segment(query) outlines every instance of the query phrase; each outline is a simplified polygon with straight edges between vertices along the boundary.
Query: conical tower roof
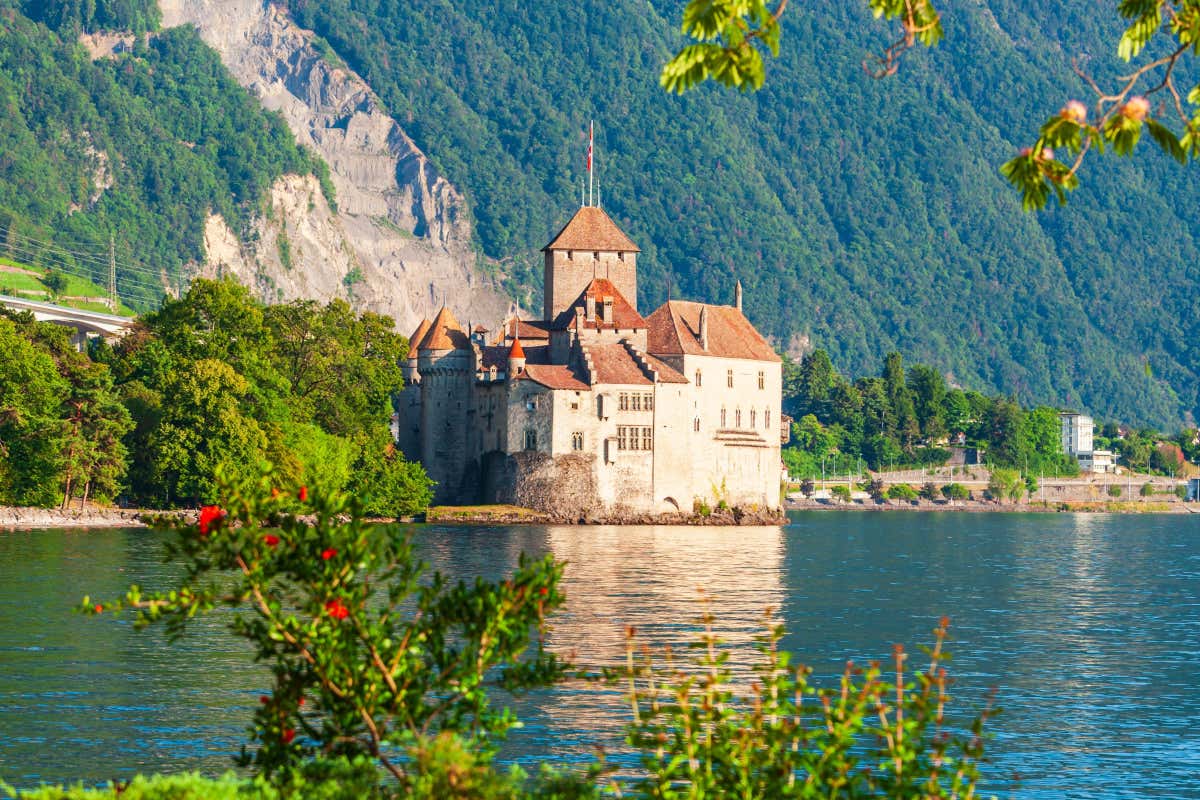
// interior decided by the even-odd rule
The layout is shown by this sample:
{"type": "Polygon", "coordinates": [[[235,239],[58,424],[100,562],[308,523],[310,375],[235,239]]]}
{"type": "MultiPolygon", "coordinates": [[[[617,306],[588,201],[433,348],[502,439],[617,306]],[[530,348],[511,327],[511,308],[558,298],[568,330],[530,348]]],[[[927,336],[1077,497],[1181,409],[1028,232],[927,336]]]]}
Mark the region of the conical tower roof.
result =
{"type": "Polygon", "coordinates": [[[471,350],[471,345],[468,335],[449,309],[444,305],[430,325],[429,329],[419,345],[419,350],[471,350]]]}
{"type": "Polygon", "coordinates": [[[421,322],[417,328],[409,338],[409,354],[415,357],[416,352],[420,345],[423,339],[430,329],[432,322],[427,318],[423,318],[421,322]]]}
{"type": "Polygon", "coordinates": [[[526,358],[525,352],[520,342],[520,338],[514,338],[508,356],[510,360],[518,358],[522,359],[526,358]]]}

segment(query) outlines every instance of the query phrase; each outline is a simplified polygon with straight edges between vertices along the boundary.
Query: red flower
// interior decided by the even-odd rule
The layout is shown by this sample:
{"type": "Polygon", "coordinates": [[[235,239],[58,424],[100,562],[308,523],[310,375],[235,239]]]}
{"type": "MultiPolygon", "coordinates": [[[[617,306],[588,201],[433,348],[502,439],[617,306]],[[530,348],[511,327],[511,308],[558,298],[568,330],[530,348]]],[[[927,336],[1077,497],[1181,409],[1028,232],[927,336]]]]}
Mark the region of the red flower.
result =
{"type": "Polygon", "coordinates": [[[339,620],[346,618],[349,614],[349,608],[342,603],[340,599],[334,599],[325,604],[326,612],[332,617],[339,620]]]}
{"type": "Polygon", "coordinates": [[[199,528],[201,536],[207,535],[212,524],[217,522],[225,516],[225,511],[216,505],[202,507],[199,514],[199,528]]]}
{"type": "Polygon", "coordinates": [[[287,728],[282,731],[281,737],[284,743],[289,744],[294,740],[295,736],[295,730],[291,728],[287,728]]]}
{"type": "Polygon", "coordinates": [[[96,604],[94,608],[95,613],[99,614],[103,612],[103,606],[100,604],[96,604]]]}
{"type": "Polygon", "coordinates": [[[543,587],[539,589],[539,594],[542,596],[547,596],[549,592],[547,588],[543,587]]]}
{"type": "Polygon", "coordinates": [[[305,704],[305,697],[301,696],[298,701],[298,706],[303,707],[305,704]]]}
{"type": "Polygon", "coordinates": [[[330,547],[321,552],[321,558],[326,561],[330,560],[336,556],[338,551],[334,548],[330,547]]]}
{"type": "Polygon", "coordinates": [[[260,703],[265,704],[269,702],[269,697],[265,695],[261,695],[259,699],[260,703]]]}
{"type": "Polygon", "coordinates": [[[267,546],[272,547],[277,546],[280,540],[278,536],[271,534],[269,534],[264,537],[264,541],[267,546]]]}
{"type": "Polygon", "coordinates": [[[301,502],[306,502],[308,499],[308,490],[306,486],[303,486],[299,488],[298,497],[301,502]]]}

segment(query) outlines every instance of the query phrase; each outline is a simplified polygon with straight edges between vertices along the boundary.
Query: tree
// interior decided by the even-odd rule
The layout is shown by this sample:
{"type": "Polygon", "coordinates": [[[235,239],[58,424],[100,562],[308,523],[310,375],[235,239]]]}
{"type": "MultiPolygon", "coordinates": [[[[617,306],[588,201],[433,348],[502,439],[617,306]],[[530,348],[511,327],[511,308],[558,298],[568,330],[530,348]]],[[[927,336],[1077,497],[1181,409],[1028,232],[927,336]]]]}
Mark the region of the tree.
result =
{"type": "Polygon", "coordinates": [[[821,424],[813,414],[807,414],[797,422],[793,424],[793,436],[796,447],[817,457],[825,456],[833,449],[836,443],[833,436],[821,424]]]}
{"type": "Polygon", "coordinates": [[[823,420],[828,420],[830,416],[832,395],[841,378],[833,367],[827,352],[818,348],[805,356],[800,365],[797,392],[793,406],[795,415],[811,414],[823,420]]]}
{"type": "Polygon", "coordinates": [[[921,364],[915,364],[909,369],[907,377],[907,386],[912,397],[916,416],[922,436],[929,441],[935,441],[945,435],[947,430],[943,415],[943,410],[947,393],[945,380],[941,373],[931,367],[921,364]]]}
{"type": "Polygon", "coordinates": [[[256,420],[243,413],[243,404],[251,391],[249,382],[225,362],[213,359],[201,359],[180,368],[168,381],[163,391],[160,423],[149,439],[148,461],[154,465],[155,482],[162,502],[213,502],[217,496],[218,468],[224,469],[231,479],[241,479],[257,470],[266,459],[267,436],[256,420]]]}
{"type": "Polygon", "coordinates": [[[1019,501],[1026,489],[1026,485],[1019,472],[1015,469],[993,468],[989,477],[988,492],[995,499],[1002,502],[1007,499],[1014,502],[1019,501]]]}
{"type": "MultiPolygon", "coordinates": [[[[1076,70],[1096,95],[1093,110],[1078,100],[1069,100],[1042,125],[1035,142],[1001,167],[1001,172],[1020,193],[1026,210],[1044,208],[1052,194],[1064,205],[1067,193],[1080,185],[1077,174],[1088,151],[1110,149],[1119,156],[1130,156],[1145,130],[1166,154],[1183,164],[1200,157],[1200,82],[1189,92],[1177,85],[1181,66],[1197,54],[1197,6],[1190,0],[1133,0],[1117,3],[1117,12],[1128,23],[1115,50],[1128,63],[1147,51],[1152,55],[1121,79],[1115,88],[1105,88],[1077,66],[1076,70]],[[1155,114],[1149,97],[1162,92],[1165,99],[1155,114]],[[1184,132],[1169,129],[1162,118],[1169,114],[1184,132]],[[1159,36],[1167,40],[1160,48],[1149,47],[1159,36]]],[[[664,65],[659,81],[667,91],[682,93],[710,79],[745,92],[760,89],[766,77],[762,51],[778,56],[781,32],[780,20],[789,2],[780,0],[772,10],[764,0],[742,2],[690,0],[683,11],[682,32],[693,40],[664,65]]],[[[901,36],[880,55],[863,64],[877,78],[896,75],[902,55],[918,43],[931,48],[943,38],[940,14],[930,0],[866,0],[876,17],[899,20],[901,36]]]]}
{"type": "Polygon", "coordinates": [[[0,504],[51,506],[60,499],[58,478],[61,473],[63,424],[59,415],[61,399],[68,391],[67,382],[63,379],[50,355],[34,345],[10,318],[0,315],[0,504]]]}

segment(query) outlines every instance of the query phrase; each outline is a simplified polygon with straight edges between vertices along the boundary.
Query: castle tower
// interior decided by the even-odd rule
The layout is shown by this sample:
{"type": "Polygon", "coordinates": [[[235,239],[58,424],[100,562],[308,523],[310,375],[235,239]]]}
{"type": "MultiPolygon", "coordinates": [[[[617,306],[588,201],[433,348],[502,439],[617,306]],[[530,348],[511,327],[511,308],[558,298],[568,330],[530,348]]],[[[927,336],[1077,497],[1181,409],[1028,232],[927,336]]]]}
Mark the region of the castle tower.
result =
{"type": "Polygon", "coordinates": [[[396,399],[397,425],[397,445],[408,460],[418,460],[421,456],[420,436],[421,406],[420,378],[418,356],[418,346],[429,330],[431,323],[428,319],[424,319],[409,338],[408,357],[401,366],[404,386],[396,399]]]}
{"type": "Polygon", "coordinates": [[[640,250],[617,226],[605,212],[596,206],[583,206],[544,249],[544,320],[552,321],[579,296],[594,278],[603,278],[611,281],[635,309],[637,300],[636,255],[640,250]]]}
{"type": "Polygon", "coordinates": [[[448,308],[443,307],[433,321],[418,347],[418,370],[420,377],[420,422],[421,460],[428,474],[437,484],[434,489],[434,503],[454,502],[457,498],[467,459],[467,430],[475,372],[475,351],[466,332],[448,308]]]}
{"type": "Polygon", "coordinates": [[[525,366],[526,362],[526,356],[523,348],[521,345],[519,337],[515,337],[508,355],[507,366],[507,375],[510,380],[515,378],[525,366]]]}

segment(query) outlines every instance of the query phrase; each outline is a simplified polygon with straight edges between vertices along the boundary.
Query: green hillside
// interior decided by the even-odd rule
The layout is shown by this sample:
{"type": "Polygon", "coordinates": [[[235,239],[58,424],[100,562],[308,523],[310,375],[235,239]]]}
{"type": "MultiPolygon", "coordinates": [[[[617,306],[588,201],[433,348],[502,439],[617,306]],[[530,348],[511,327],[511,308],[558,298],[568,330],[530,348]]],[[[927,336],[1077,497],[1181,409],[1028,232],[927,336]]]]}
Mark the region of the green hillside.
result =
{"type": "Polygon", "coordinates": [[[640,302],[645,308],[664,299],[669,278],[676,294],[727,302],[735,276],[745,283],[750,316],[782,343],[806,341],[829,350],[839,370],[862,374],[893,348],[942,370],[964,388],[1011,393],[1024,402],[1083,407],[1097,414],[1174,426],[1197,407],[1200,349],[1187,346],[1200,332],[1200,308],[1189,270],[1200,254],[1200,211],[1192,200],[1194,173],[1172,165],[1149,144],[1132,163],[1091,162],[1069,207],[1030,216],[996,170],[1031,137],[1038,123],[1073,96],[1088,99],[1068,63],[1072,54],[1090,54],[1089,68],[1102,77],[1115,74],[1116,15],[1061,0],[1029,5],[1010,0],[945,2],[947,41],[931,53],[912,52],[898,78],[878,83],[864,75],[860,61],[885,47],[894,32],[871,20],[864,4],[819,0],[787,9],[783,56],[769,66],[767,87],[757,95],[741,96],[710,87],[678,99],[657,88],[658,70],[680,41],[676,33],[682,2],[419,0],[404,5],[366,0],[290,0],[291,11],[369,80],[404,127],[470,199],[484,253],[522,266],[517,279],[537,285],[537,250],[578,204],[586,123],[594,116],[603,205],[644,249],[640,302]]]}
{"type": "Polygon", "coordinates": [[[210,209],[224,215],[234,230],[242,230],[260,207],[272,182],[284,173],[326,173],[324,164],[298,147],[282,119],[266,112],[230,76],[216,55],[190,27],[137,37],[131,51],[93,62],[76,40],[79,31],[108,26],[143,31],[158,23],[157,4],[148,0],[104,0],[82,3],[71,0],[0,0],[0,191],[0,254],[43,268],[50,267],[106,285],[111,241],[114,247],[120,297],[141,309],[157,307],[166,285],[177,285],[185,265],[203,259],[203,228],[210,209]]]}

